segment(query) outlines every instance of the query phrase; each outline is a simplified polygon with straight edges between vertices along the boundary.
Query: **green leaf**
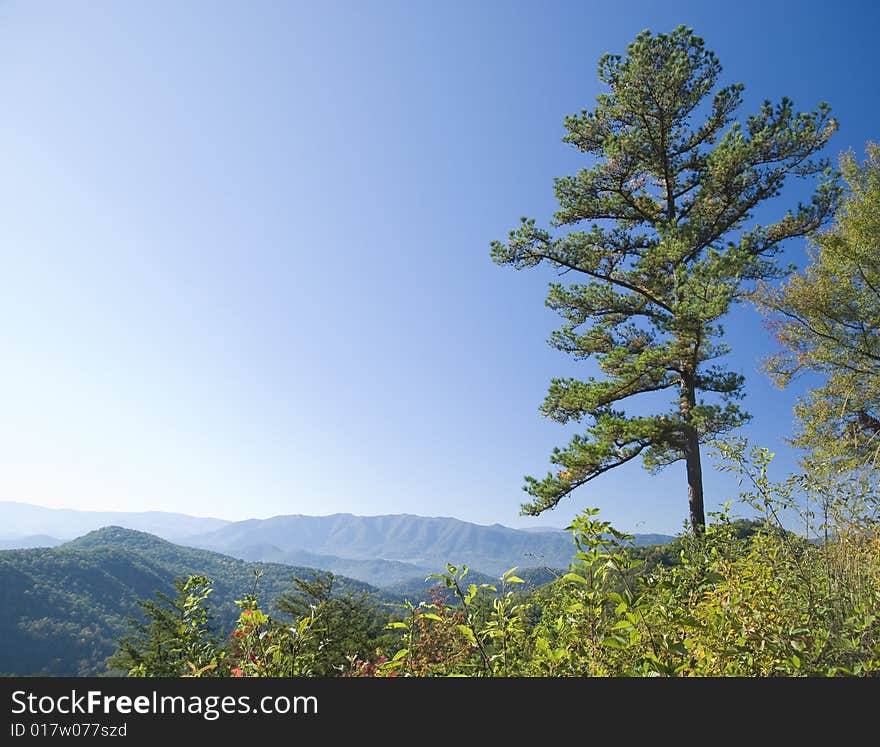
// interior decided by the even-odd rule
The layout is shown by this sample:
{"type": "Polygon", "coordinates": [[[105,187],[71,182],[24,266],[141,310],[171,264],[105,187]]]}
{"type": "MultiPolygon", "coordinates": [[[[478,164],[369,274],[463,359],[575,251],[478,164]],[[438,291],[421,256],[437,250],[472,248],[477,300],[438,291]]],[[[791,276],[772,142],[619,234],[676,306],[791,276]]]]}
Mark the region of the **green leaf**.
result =
{"type": "Polygon", "coordinates": [[[626,641],[623,640],[616,636],[609,636],[602,640],[602,645],[606,647],[618,650],[622,650],[626,648],[626,641]]]}
{"type": "Polygon", "coordinates": [[[589,584],[588,580],[579,574],[573,573],[567,573],[563,575],[561,580],[581,584],[587,585],[589,584]]]}

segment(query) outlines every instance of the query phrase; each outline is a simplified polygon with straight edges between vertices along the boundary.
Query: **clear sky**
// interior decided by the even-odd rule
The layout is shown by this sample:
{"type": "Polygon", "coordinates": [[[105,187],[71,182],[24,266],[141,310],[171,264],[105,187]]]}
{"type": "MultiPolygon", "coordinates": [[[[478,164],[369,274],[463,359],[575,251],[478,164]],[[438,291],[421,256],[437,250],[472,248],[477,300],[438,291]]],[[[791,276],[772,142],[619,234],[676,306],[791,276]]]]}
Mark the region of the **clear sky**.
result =
{"type": "MultiPolygon", "coordinates": [[[[578,509],[594,504],[624,529],[678,531],[687,513],[682,464],[652,478],[634,464],[590,483],[541,519],[518,517],[523,474],[545,474],[551,447],[567,443],[569,432],[537,414],[550,377],[584,371],[544,343],[557,320],[542,304],[550,271],[510,272],[490,263],[489,240],[504,237],[523,214],[545,223],[554,208],[551,179],[579,168],[578,155],[561,143],[563,116],[592,105],[599,90],[595,62],[604,51],[620,52],[640,30],[667,31],[681,23],[691,25],[723,62],[723,81],[746,83],[746,113],[762,100],[787,95],[806,110],[827,99],[841,124],[828,155],[880,138],[880,86],[876,62],[880,12],[875,2],[449,2],[27,2],[0,4],[0,499],[85,509],[170,510],[235,519],[289,513],[416,513],[519,526],[564,525],[578,509]]],[[[756,366],[771,345],[754,312],[743,310],[729,319],[730,365],[748,376],[749,437],[776,449],[791,430],[794,392],[776,392],[756,366]]],[[[737,494],[736,484],[705,465],[709,509],[737,494]]],[[[802,263],[805,246],[794,241],[787,256],[802,263]]]]}

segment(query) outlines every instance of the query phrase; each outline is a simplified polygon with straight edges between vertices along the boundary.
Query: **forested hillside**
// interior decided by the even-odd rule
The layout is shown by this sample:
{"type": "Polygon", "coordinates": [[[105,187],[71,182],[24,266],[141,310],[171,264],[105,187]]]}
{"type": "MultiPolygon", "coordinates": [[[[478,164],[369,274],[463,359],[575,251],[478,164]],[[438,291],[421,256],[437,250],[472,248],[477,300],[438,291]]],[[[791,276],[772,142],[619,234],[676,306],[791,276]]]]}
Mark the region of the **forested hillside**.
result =
{"type": "MultiPolygon", "coordinates": [[[[104,659],[116,650],[117,638],[126,630],[126,616],[139,614],[138,599],[150,599],[157,590],[173,595],[175,579],[195,574],[206,575],[217,581],[212,603],[218,627],[229,629],[239,613],[234,601],[254,589],[256,567],[262,570],[258,589],[264,599],[273,600],[293,588],[292,580],[295,576],[312,577],[312,569],[269,563],[252,564],[207,551],[175,545],[148,534],[111,526],[55,548],[0,551],[0,607],[5,611],[0,622],[0,673],[78,675],[102,672],[104,659]]],[[[337,592],[376,592],[371,586],[340,576],[335,583],[337,592]]]]}

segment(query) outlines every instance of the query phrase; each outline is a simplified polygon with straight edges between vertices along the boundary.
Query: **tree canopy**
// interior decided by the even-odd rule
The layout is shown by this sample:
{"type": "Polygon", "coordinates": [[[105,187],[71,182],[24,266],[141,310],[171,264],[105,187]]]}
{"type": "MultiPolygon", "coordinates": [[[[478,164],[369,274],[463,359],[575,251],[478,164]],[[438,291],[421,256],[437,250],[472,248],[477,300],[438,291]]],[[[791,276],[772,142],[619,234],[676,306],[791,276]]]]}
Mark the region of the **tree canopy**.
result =
{"type": "Polygon", "coordinates": [[[848,187],[832,228],[814,238],[810,264],[803,273],[796,274],[778,289],[762,286],[755,298],[770,315],[770,325],[783,349],[768,359],[767,367],[775,381],[783,387],[804,371],[822,374],[825,383],[809,392],[795,407],[802,428],[793,441],[815,455],[876,466],[880,452],[880,144],[867,144],[867,158],[861,165],[852,152],[841,156],[841,170],[848,187]]]}
{"type": "Polygon", "coordinates": [[[541,413],[561,423],[588,420],[585,433],[576,435],[565,449],[555,449],[550,460],[559,468],[542,479],[527,477],[524,489],[532,498],[522,512],[535,515],[552,508],[579,486],[639,456],[651,471],[685,459],[691,525],[696,532],[705,524],[699,444],[736,428],[749,417],[736,403],[743,393],[743,377],[717,362],[727,351],[719,321],[752,281],[782,276],[773,258],[785,240],[815,232],[832,212],[838,192],[832,180],[821,183],[808,203],[798,205],[772,224],[748,224],[757,206],[779,194],[788,177],[813,177],[827,171],[827,161],[813,158],[838,126],[824,103],[812,112],[798,113],[789,99],[765,103],[743,122],[734,121],[744,93],[742,83],[717,88],[722,65],[691,30],[681,26],[666,35],[642,31],[623,56],[605,54],[599,61],[598,75],[609,90],[599,95],[594,109],[565,117],[565,140],[589,160],[578,173],[554,180],[558,207],[549,230],[524,217],[505,241],[492,241],[492,257],[496,263],[522,269],[545,263],[576,281],[551,283],[547,303],[564,321],[548,342],[577,359],[595,359],[603,377],[553,379],[541,413]],[[619,403],[641,393],[674,392],[670,409],[654,414],[627,414],[619,403]]]}

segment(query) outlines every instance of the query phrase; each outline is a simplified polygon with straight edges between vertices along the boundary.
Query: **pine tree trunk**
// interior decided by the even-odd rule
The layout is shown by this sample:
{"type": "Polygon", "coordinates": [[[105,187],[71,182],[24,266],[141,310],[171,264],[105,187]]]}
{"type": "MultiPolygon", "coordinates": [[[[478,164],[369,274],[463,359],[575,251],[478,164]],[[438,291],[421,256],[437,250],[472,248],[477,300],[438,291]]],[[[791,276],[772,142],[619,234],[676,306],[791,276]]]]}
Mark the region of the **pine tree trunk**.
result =
{"type": "MultiPolygon", "coordinates": [[[[695,535],[703,534],[705,524],[704,503],[699,435],[695,428],[688,423],[684,430],[684,442],[683,447],[686,463],[688,487],[688,497],[691,528],[695,535]]],[[[696,404],[695,379],[693,369],[684,372],[682,378],[681,405],[682,412],[688,421],[696,404]]]]}
{"type": "Polygon", "coordinates": [[[690,521],[693,532],[698,535],[703,533],[705,524],[704,502],[699,439],[697,432],[689,428],[686,438],[684,450],[685,454],[688,486],[688,496],[690,521]]]}

